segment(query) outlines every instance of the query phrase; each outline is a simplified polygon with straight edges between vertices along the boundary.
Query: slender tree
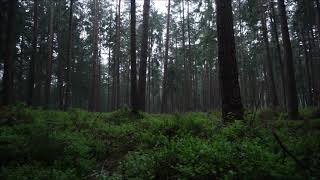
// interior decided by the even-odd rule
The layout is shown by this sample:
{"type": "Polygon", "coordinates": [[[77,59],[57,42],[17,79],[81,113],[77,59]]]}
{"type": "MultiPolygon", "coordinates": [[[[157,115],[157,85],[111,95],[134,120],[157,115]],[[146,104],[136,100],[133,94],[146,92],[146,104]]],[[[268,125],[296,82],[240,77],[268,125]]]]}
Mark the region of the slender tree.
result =
{"type": "Polygon", "coordinates": [[[283,103],[285,107],[286,105],[286,99],[285,80],[286,78],[284,72],[284,68],[280,45],[279,38],[278,30],[277,25],[278,24],[277,21],[276,14],[274,6],[274,1],[272,0],[270,0],[270,13],[271,25],[273,40],[276,46],[276,53],[279,65],[280,65],[280,71],[281,81],[283,96],[283,103]]]}
{"type": "Polygon", "coordinates": [[[48,28],[49,29],[48,36],[48,56],[46,70],[46,74],[45,93],[45,106],[48,107],[50,102],[50,91],[52,75],[52,68],[53,50],[53,39],[54,13],[54,5],[52,2],[50,5],[49,25],[48,28]]]}
{"type": "Polygon", "coordinates": [[[98,88],[99,82],[99,67],[98,54],[99,48],[98,50],[99,33],[98,14],[99,8],[98,10],[99,5],[98,4],[98,0],[93,0],[94,6],[93,28],[93,52],[92,61],[91,80],[90,96],[89,101],[89,108],[88,106],[89,111],[95,111],[93,112],[99,111],[98,108],[99,96],[98,92],[99,86],[98,88]]]}
{"type": "Polygon", "coordinates": [[[287,104],[287,108],[289,119],[297,119],[299,115],[298,110],[298,103],[296,86],[295,77],[295,72],[294,68],[292,50],[291,43],[289,35],[288,24],[287,20],[286,7],[284,3],[284,0],[278,0],[278,5],[280,16],[280,20],[282,36],[284,49],[284,61],[286,77],[286,86],[287,104]]]}
{"type": "Polygon", "coordinates": [[[13,89],[13,63],[14,59],[15,47],[16,17],[17,0],[14,0],[9,1],[8,17],[8,21],[6,35],[6,44],[4,56],[4,63],[3,82],[2,80],[3,86],[3,96],[2,98],[3,102],[1,102],[5,105],[8,105],[12,103],[13,103],[13,96],[14,98],[13,89]]]}
{"type": "Polygon", "coordinates": [[[261,18],[262,25],[263,39],[265,47],[266,62],[267,66],[266,68],[267,70],[267,75],[269,87],[269,99],[270,97],[272,107],[275,108],[279,105],[277,96],[276,91],[275,83],[274,79],[273,68],[273,63],[271,58],[270,47],[269,42],[267,25],[266,20],[265,10],[263,7],[261,18]]]}
{"type": "Polygon", "coordinates": [[[169,38],[170,32],[170,16],[171,0],[168,0],[168,5],[166,28],[166,35],[165,48],[164,65],[163,85],[163,90],[161,106],[161,112],[166,112],[167,110],[167,106],[168,106],[167,102],[168,98],[168,67],[169,49],[169,42],[170,36],[169,38]]]}
{"type": "Polygon", "coordinates": [[[143,23],[142,28],[143,28],[142,32],[141,51],[140,67],[139,72],[139,87],[138,85],[139,91],[139,109],[144,111],[145,109],[146,89],[146,72],[148,53],[148,38],[149,32],[148,34],[149,26],[149,22],[150,4],[150,0],[144,0],[143,13],[143,23]]]}
{"type": "Polygon", "coordinates": [[[66,83],[65,95],[65,99],[64,110],[66,110],[70,108],[72,104],[72,100],[71,81],[71,70],[72,52],[72,35],[73,27],[72,29],[73,23],[73,1],[75,0],[70,0],[69,13],[69,20],[68,39],[67,55],[66,68],[66,79],[65,83],[66,83]]]}
{"type": "Polygon", "coordinates": [[[220,87],[222,102],[222,116],[225,121],[230,121],[233,119],[243,119],[243,106],[241,100],[240,90],[238,78],[238,69],[236,60],[235,43],[233,26],[233,22],[231,0],[216,0],[217,14],[217,23],[218,45],[219,73],[220,87]]]}
{"type": "Polygon", "coordinates": [[[137,76],[136,57],[136,4],[135,0],[131,0],[131,10],[130,32],[130,53],[131,69],[130,73],[131,77],[131,89],[130,93],[131,99],[131,106],[133,111],[136,112],[138,109],[137,89],[137,76]]]}
{"type": "Polygon", "coordinates": [[[32,51],[31,60],[29,66],[29,77],[28,90],[28,94],[27,101],[28,105],[33,105],[34,103],[34,96],[35,78],[35,68],[37,49],[38,30],[38,0],[34,0],[33,11],[33,24],[32,43],[32,51]]]}
{"type": "Polygon", "coordinates": [[[115,56],[113,66],[113,72],[112,91],[112,110],[118,109],[120,105],[120,42],[121,38],[120,37],[120,25],[121,21],[120,17],[121,7],[121,0],[119,0],[117,5],[116,20],[116,39],[115,56]]]}

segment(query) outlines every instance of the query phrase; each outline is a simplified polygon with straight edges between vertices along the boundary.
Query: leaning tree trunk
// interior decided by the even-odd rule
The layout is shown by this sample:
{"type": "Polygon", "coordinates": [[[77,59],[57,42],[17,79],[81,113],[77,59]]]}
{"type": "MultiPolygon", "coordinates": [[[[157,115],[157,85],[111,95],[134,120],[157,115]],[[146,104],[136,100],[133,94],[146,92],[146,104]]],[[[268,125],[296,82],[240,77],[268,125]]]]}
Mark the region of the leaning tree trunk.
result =
{"type": "Polygon", "coordinates": [[[216,0],[217,12],[217,23],[218,45],[219,74],[220,83],[220,87],[222,102],[222,116],[225,121],[231,121],[234,119],[243,119],[243,106],[241,100],[240,90],[238,78],[238,69],[236,60],[235,43],[234,33],[233,26],[233,22],[231,0],[216,0]]]}
{"type": "Polygon", "coordinates": [[[13,95],[14,97],[13,88],[13,66],[15,47],[16,43],[15,39],[16,19],[16,11],[17,1],[15,0],[10,0],[9,2],[8,19],[6,43],[6,48],[4,54],[4,61],[3,84],[3,96],[2,98],[3,102],[1,102],[5,105],[9,105],[14,102],[13,101],[13,95]]]}
{"type": "Polygon", "coordinates": [[[72,104],[72,100],[71,81],[71,70],[72,52],[72,33],[73,27],[72,29],[73,19],[73,1],[75,0],[70,0],[69,21],[68,40],[67,56],[66,67],[66,79],[65,84],[66,82],[65,99],[64,110],[66,110],[70,108],[72,104]]]}
{"type": "Polygon", "coordinates": [[[295,73],[293,61],[293,57],[291,43],[290,39],[289,34],[287,19],[286,8],[284,2],[284,0],[278,0],[278,5],[280,16],[280,20],[282,36],[284,49],[284,53],[286,80],[286,86],[287,104],[287,108],[289,119],[298,119],[299,114],[298,111],[298,103],[296,86],[295,77],[295,73]]]}
{"type": "Polygon", "coordinates": [[[144,1],[143,14],[143,30],[142,34],[141,51],[141,56],[139,74],[139,110],[145,110],[145,106],[146,88],[146,70],[148,54],[148,38],[149,32],[148,34],[149,24],[149,20],[150,4],[150,0],[146,0],[144,1]]]}

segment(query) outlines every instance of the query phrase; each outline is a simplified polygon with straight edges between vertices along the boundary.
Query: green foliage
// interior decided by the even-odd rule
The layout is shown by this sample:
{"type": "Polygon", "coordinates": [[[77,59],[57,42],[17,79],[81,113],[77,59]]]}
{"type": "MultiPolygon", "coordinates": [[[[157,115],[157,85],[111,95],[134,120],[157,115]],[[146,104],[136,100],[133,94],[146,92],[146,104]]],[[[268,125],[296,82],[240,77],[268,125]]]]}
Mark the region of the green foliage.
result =
{"type": "MultiPolygon", "coordinates": [[[[66,112],[36,110],[19,105],[1,111],[1,118],[11,119],[12,123],[1,125],[0,130],[0,179],[84,179],[92,177],[100,179],[232,179],[236,178],[245,179],[292,179],[319,178],[320,175],[317,170],[320,166],[319,120],[311,120],[306,126],[306,121],[289,121],[281,119],[281,113],[275,113],[262,109],[254,119],[253,113],[247,112],[245,120],[224,125],[220,119],[220,115],[215,113],[191,113],[167,115],[157,115],[143,114],[143,119],[131,119],[129,109],[124,108],[112,113],[89,113],[76,108],[66,112]],[[274,138],[269,128],[265,128],[264,123],[266,119],[269,123],[269,127],[273,126],[283,143],[291,153],[305,165],[307,169],[302,168],[285,152],[274,138]],[[265,117],[273,117],[264,119],[259,115],[264,113],[265,117]]],[[[302,110],[305,120],[312,114],[311,110],[302,110]]]]}

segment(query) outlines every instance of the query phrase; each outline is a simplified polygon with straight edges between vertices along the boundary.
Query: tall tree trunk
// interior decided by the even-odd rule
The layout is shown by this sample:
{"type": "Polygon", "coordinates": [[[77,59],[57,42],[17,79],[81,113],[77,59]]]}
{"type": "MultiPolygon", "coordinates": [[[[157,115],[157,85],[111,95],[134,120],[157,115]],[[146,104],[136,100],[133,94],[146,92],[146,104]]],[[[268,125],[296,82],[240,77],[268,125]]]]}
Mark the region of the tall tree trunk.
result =
{"type": "Polygon", "coordinates": [[[170,16],[171,0],[168,0],[168,8],[167,15],[166,32],[165,50],[164,63],[164,69],[163,86],[163,92],[161,106],[161,112],[167,112],[168,108],[168,102],[167,104],[168,98],[168,67],[169,49],[169,42],[170,36],[169,38],[170,32],[170,16]]]}
{"type": "Polygon", "coordinates": [[[28,105],[33,105],[34,103],[34,95],[35,77],[35,68],[37,49],[37,45],[38,27],[38,0],[34,0],[33,19],[33,33],[32,38],[33,36],[32,43],[32,51],[31,60],[29,66],[29,74],[28,93],[28,99],[27,101],[28,105]]]}
{"type": "Polygon", "coordinates": [[[65,83],[66,83],[65,95],[65,99],[64,110],[65,110],[69,109],[72,105],[72,100],[71,81],[71,70],[72,52],[72,35],[73,27],[72,29],[73,23],[73,1],[75,0],[70,0],[69,19],[68,39],[67,55],[66,68],[66,79],[65,83]]]}
{"type": "Polygon", "coordinates": [[[99,74],[98,51],[99,51],[98,46],[99,36],[98,13],[98,9],[99,5],[98,4],[98,0],[93,0],[94,2],[94,8],[93,27],[93,51],[92,62],[91,81],[90,95],[89,102],[89,108],[88,106],[89,111],[97,112],[98,110],[98,100],[99,96],[98,92],[99,78],[98,79],[99,74]]]}
{"type": "Polygon", "coordinates": [[[120,39],[120,25],[121,19],[120,21],[121,5],[121,0],[119,0],[117,5],[116,20],[116,42],[115,57],[115,61],[113,67],[113,73],[112,92],[112,110],[115,110],[119,108],[120,106],[120,39]]]}
{"type": "Polygon", "coordinates": [[[269,41],[268,36],[268,31],[267,27],[266,20],[265,12],[262,12],[262,23],[263,39],[265,46],[266,56],[267,72],[267,76],[269,83],[269,97],[271,101],[272,107],[275,108],[279,105],[277,96],[276,91],[275,83],[274,79],[273,68],[273,63],[271,58],[269,41]]]}
{"type": "Polygon", "coordinates": [[[225,121],[231,121],[234,119],[243,119],[243,106],[241,100],[240,90],[238,78],[238,69],[236,60],[235,43],[233,25],[232,8],[231,4],[231,0],[216,0],[217,14],[217,22],[218,44],[219,73],[220,84],[220,88],[222,101],[222,116],[225,121]]]}
{"type": "Polygon", "coordinates": [[[306,38],[302,27],[300,27],[300,35],[303,48],[304,52],[305,60],[305,64],[307,80],[308,90],[307,104],[308,106],[312,106],[314,104],[313,101],[314,100],[313,95],[313,89],[314,89],[312,81],[310,67],[310,59],[311,59],[309,51],[311,50],[309,49],[308,48],[306,42],[306,38]]]}
{"type": "Polygon", "coordinates": [[[184,78],[182,88],[183,86],[182,95],[182,101],[181,103],[183,112],[184,111],[186,111],[187,107],[188,98],[187,95],[187,66],[185,42],[186,41],[185,38],[185,0],[183,0],[181,1],[182,5],[182,47],[183,65],[183,72],[184,78]]]}
{"type": "Polygon", "coordinates": [[[286,105],[286,92],[285,81],[286,77],[285,77],[283,61],[281,53],[281,49],[279,39],[277,24],[275,8],[274,7],[274,1],[272,0],[270,2],[271,14],[270,12],[271,22],[272,28],[271,26],[272,32],[272,36],[273,34],[274,41],[276,45],[276,52],[278,60],[280,67],[280,71],[281,81],[283,96],[283,103],[285,107],[286,105]]]}
{"type": "Polygon", "coordinates": [[[146,94],[145,96],[146,90],[146,71],[148,52],[148,38],[149,32],[148,34],[149,24],[149,20],[150,4],[150,0],[144,0],[143,15],[143,30],[142,34],[141,51],[140,67],[139,72],[139,110],[145,110],[145,100],[146,94]]]}
{"type": "Polygon", "coordinates": [[[48,56],[46,70],[46,76],[45,93],[45,106],[48,107],[49,107],[50,99],[50,91],[52,75],[52,68],[53,50],[53,39],[54,13],[54,4],[50,4],[50,10],[49,25],[49,29],[48,46],[48,56]]]}
{"type": "Polygon", "coordinates": [[[13,71],[14,57],[16,41],[15,42],[16,22],[16,17],[17,1],[15,0],[11,0],[9,1],[8,20],[6,36],[6,48],[4,54],[4,61],[3,84],[3,96],[2,98],[3,102],[1,102],[5,105],[9,105],[13,103],[13,99],[14,95],[13,90],[13,71]]]}
{"type": "Polygon", "coordinates": [[[193,108],[192,103],[192,74],[191,70],[192,62],[192,55],[191,42],[191,38],[190,15],[190,0],[187,0],[187,22],[188,40],[188,53],[187,70],[186,74],[187,82],[186,87],[187,87],[186,91],[187,93],[187,97],[186,95],[187,101],[187,111],[192,111],[193,108]]]}
{"type": "Polygon", "coordinates": [[[286,9],[284,2],[284,0],[278,0],[278,5],[280,16],[280,20],[282,36],[284,48],[285,71],[286,75],[286,86],[287,104],[287,108],[289,119],[298,119],[299,114],[298,111],[298,103],[296,86],[295,77],[295,72],[294,68],[292,50],[288,27],[286,9]]]}
{"type": "Polygon", "coordinates": [[[317,20],[317,26],[319,37],[319,41],[320,39],[320,0],[315,0],[316,4],[316,8],[317,20]]]}
{"type": "Polygon", "coordinates": [[[137,76],[136,57],[136,4],[135,0],[131,0],[131,12],[130,31],[130,52],[131,70],[130,74],[131,78],[131,89],[130,93],[131,99],[131,105],[133,112],[136,112],[138,109],[138,97],[137,90],[137,76]]]}

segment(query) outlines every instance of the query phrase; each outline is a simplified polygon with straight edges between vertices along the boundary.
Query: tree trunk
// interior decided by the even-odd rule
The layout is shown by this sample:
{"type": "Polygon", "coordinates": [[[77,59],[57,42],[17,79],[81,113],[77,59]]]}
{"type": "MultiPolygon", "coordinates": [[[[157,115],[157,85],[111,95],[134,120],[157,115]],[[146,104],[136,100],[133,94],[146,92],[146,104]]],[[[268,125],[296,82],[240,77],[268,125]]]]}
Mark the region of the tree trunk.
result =
{"type": "Polygon", "coordinates": [[[99,77],[98,79],[99,74],[98,51],[99,51],[98,46],[99,36],[98,13],[98,9],[99,5],[98,4],[98,0],[94,0],[94,8],[93,27],[93,51],[92,62],[91,81],[90,95],[89,102],[89,108],[88,106],[89,111],[97,112],[98,110],[98,102],[99,96],[98,92],[99,84],[99,77]]]}
{"type": "Polygon", "coordinates": [[[192,56],[191,43],[191,39],[190,16],[190,0],[187,0],[187,22],[188,40],[188,60],[186,66],[187,64],[186,80],[187,78],[186,89],[186,96],[187,100],[186,107],[187,111],[192,111],[193,108],[192,103],[192,74],[191,70],[192,62],[192,56]]]}
{"type": "Polygon", "coordinates": [[[161,106],[161,112],[167,112],[168,108],[167,109],[168,103],[167,104],[168,98],[168,67],[169,49],[169,42],[170,36],[169,38],[170,32],[170,16],[171,0],[168,0],[168,9],[167,14],[166,35],[165,48],[164,65],[164,69],[163,86],[163,92],[161,106]]]}
{"type": "Polygon", "coordinates": [[[9,2],[8,19],[7,30],[6,35],[7,33],[6,42],[6,49],[4,53],[4,61],[3,84],[3,95],[2,99],[3,101],[3,105],[9,105],[13,103],[13,99],[14,95],[13,90],[13,66],[16,41],[15,42],[16,22],[16,17],[17,1],[15,0],[10,0],[9,2]]]}
{"type": "Polygon", "coordinates": [[[278,59],[278,60],[280,67],[281,82],[283,95],[283,103],[285,107],[287,103],[286,96],[285,78],[286,79],[284,72],[284,68],[283,61],[281,53],[281,47],[280,47],[278,31],[277,26],[276,15],[274,5],[274,1],[272,0],[270,2],[271,14],[270,12],[271,19],[274,21],[271,21],[272,27],[272,34],[274,38],[274,41],[276,45],[276,52],[278,59]]]}
{"type": "Polygon", "coordinates": [[[273,69],[273,65],[270,53],[270,48],[268,36],[268,31],[266,21],[265,12],[263,12],[262,19],[262,23],[263,39],[265,46],[266,56],[267,72],[267,76],[269,83],[269,97],[271,101],[272,107],[275,108],[279,105],[277,96],[276,91],[275,83],[274,78],[273,69]]]}
{"type": "Polygon", "coordinates": [[[316,4],[316,8],[317,20],[317,26],[319,37],[319,41],[320,39],[320,0],[315,0],[316,4]]]}
{"type": "Polygon", "coordinates": [[[35,66],[37,50],[37,45],[38,27],[38,0],[34,0],[33,19],[33,33],[32,38],[33,36],[32,43],[32,51],[31,60],[29,66],[29,78],[27,103],[29,104],[27,105],[33,105],[34,103],[34,95],[35,77],[35,66]]]}
{"type": "Polygon", "coordinates": [[[306,38],[302,28],[300,28],[300,32],[301,40],[304,52],[305,60],[305,64],[307,79],[308,91],[307,104],[308,106],[312,106],[314,104],[313,101],[314,100],[313,95],[313,89],[314,89],[311,76],[310,65],[310,53],[309,55],[310,48],[309,50],[306,44],[306,38]]]}
{"type": "Polygon", "coordinates": [[[286,9],[284,2],[284,0],[278,0],[278,5],[280,16],[280,20],[282,36],[284,49],[285,70],[286,76],[286,86],[287,104],[287,108],[289,119],[298,119],[299,114],[298,111],[298,103],[296,86],[295,77],[295,73],[293,61],[292,49],[289,34],[287,19],[286,9]]]}
{"type": "Polygon", "coordinates": [[[225,121],[231,121],[235,119],[243,119],[243,106],[241,100],[240,90],[238,78],[238,69],[236,60],[235,43],[233,25],[232,8],[231,4],[231,0],[216,0],[217,14],[217,23],[218,45],[219,73],[220,87],[222,102],[222,116],[225,121]]]}
{"type": "Polygon", "coordinates": [[[64,110],[68,110],[72,105],[72,100],[71,81],[71,70],[72,52],[72,33],[73,27],[72,29],[73,21],[73,1],[75,0],[70,0],[69,20],[68,39],[67,55],[66,68],[66,79],[65,83],[66,83],[65,95],[65,99],[64,110]]]}
{"type": "Polygon", "coordinates": [[[48,46],[48,57],[46,69],[46,76],[45,93],[45,105],[48,109],[50,102],[50,91],[52,75],[52,68],[53,50],[53,38],[54,14],[54,4],[50,4],[50,10],[49,25],[49,29],[48,46]]]}
{"type": "Polygon", "coordinates": [[[139,74],[139,110],[145,110],[146,84],[146,71],[148,52],[148,38],[149,32],[148,34],[149,24],[149,20],[150,4],[150,0],[144,0],[143,15],[143,30],[142,34],[141,51],[141,56],[139,74]]]}
{"type": "Polygon", "coordinates": [[[138,97],[137,90],[137,76],[136,57],[136,4],[135,0],[131,0],[131,13],[130,32],[130,50],[131,70],[130,74],[131,78],[131,89],[130,93],[131,99],[131,103],[132,111],[135,112],[138,110],[138,102],[137,95],[138,97]]]}
{"type": "Polygon", "coordinates": [[[115,61],[113,67],[113,72],[112,91],[112,110],[115,110],[119,108],[120,106],[120,64],[120,23],[121,1],[121,0],[118,1],[116,16],[116,42],[115,57],[115,61]]]}

